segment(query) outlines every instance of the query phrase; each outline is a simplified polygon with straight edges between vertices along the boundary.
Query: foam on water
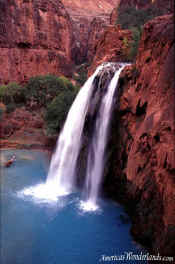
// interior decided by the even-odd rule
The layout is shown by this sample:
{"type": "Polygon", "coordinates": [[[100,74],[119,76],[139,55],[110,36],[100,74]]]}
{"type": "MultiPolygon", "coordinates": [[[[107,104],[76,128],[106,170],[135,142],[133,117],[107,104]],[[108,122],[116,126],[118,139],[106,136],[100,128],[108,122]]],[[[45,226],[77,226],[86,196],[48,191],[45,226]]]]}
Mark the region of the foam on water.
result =
{"type": "Polygon", "coordinates": [[[50,184],[38,184],[38,185],[31,187],[25,189],[19,192],[18,191],[18,196],[22,197],[27,196],[31,197],[34,201],[38,202],[38,201],[42,202],[53,203],[58,201],[60,196],[65,196],[69,194],[69,192],[63,188],[59,188],[58,190],[57,186],[50,184]]]}
{"type": "Polygon", "coordinates": [[[99,206],[92,201],[90,200],[86,201],[81,201],[80,204],[80,209],[85,212],[92,212],[96,211],[100,209],[99,206]]]}

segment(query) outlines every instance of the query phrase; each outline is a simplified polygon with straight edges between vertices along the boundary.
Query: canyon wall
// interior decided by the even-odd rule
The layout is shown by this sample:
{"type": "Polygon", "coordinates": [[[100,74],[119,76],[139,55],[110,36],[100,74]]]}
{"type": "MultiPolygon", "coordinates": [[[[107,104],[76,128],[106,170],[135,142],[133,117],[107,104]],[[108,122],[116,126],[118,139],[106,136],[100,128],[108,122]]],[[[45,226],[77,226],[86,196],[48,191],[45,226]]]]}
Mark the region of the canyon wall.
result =
{"type": "Polygon", "coordinates": [[[62,1],[68,12],[71,18],[73,27],[73,32],[74,40],[72,50],[72,58],[75,64],[80,64],[86,61],[90,61],[91,63],[92,58],[95,53],[95,45],[98,39],[103,32],[106,25],[109,25],[109,17],[112,9],[118,5],[119,0],[86,0],[86,2],[83,0],[62,0],[62,1]]]}
{"type": "Polygon", "coordinates": [[[122,73],[119,85],[119,96],[118,101],[113,119],[112,136],[109,147],[111,154],[109,172],[105,180],[105,189],[114,197],[121,200],[130,207],[131,213],[133,220],[132,232],[138,240],[160,254],[172,256],[175,252],[175,144],[175,106],[174,47],[174,26],[173,15],[167,15],[156,18],[145,24],[137,58],[135,64],[126,67],[122,73]]]}
{"type": "Polygon", "coordinates": [[[132,35],[131,31],[127,30],[122,30],[118,24],[118,26],[110,25],[106,27],[104,31],[101,35],[99,39],[95,44],[95,54],[93,58],[92,63],[89,68],[88,73],[89,76],[94,72],[97,67],[98,66],[104,62],[125,62],[128,60],[128,56],[129,46],[126,44],[129,43],[132,39],[132,35]]]}
{"type": "Polygon", "coordinates": [[[72,24],[69,16],[60,0],[54,0],[50,1],[44,0],[10,0],[8,1],[0,0],[0,55],[1,53],[0,60],[1,67],[0,74],[0,83],[7,83],[11,81],[25,82],[29,78],[36,75],[49,73],[54,74],[63,74],[67,76],[71,76],[72,66],[71,52],[72,46],[72,24]]]}
{"type": "Polygon", "coordinates": [[[71,15],[73,28],[73,38],[72,55],[72,59],[76,65],[82,64],[83,63],[87,61],[91,61],[93,56],[95,53],[95,45],[99,38],[103,32],[105,27],[109,24],[109,16],[103,15],[105,16],[93,17],[84,16],[78,15],[80,16],[71,15]]]}
{"type": "Polygon", "coordinates": [[[109,14],[119,1],[117,0],[109,0],[97,1],[87,0],[85,5],[84,1],[51,0],[53,1],[39,0],[0,0],[0,50],[1,56],[0,60],[1,64],[0,79],[0,83],[7,83],[12,81],[25,82],[32,76],[48,74],[62,74],[70,78],[75,64],[80,64],[86,61],[91,60],[95,52],[95,43],[100,36],[104,29],[109,23],[109,14]]]}

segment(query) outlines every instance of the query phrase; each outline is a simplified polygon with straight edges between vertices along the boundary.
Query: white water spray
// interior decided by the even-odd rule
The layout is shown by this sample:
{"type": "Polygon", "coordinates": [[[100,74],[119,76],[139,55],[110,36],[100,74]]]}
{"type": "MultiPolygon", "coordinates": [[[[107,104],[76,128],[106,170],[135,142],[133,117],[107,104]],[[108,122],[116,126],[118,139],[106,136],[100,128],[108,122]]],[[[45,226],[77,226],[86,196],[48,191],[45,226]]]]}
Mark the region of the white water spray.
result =
{"type": "Polygon", "coordinates": [[[116,87],[117,87],[118,80],[121,72],[125,66],[123,63],[120,68],[116,72],[109,85],[107,91],[102,100],[98,114],[95,126],[95,130],[93,136],[88,155],[88,159],[87,172],[85,186],[85,192],[88,197],[87,201],[81,203],[82,210],[91,211],[95,211],[98,207],[97,203],[97,199],[102,178],[104,169],[105,161],[105,150],[107,143],[108,134],[110,125],[112,108],[113,106],[113,99],[116,87]]]}

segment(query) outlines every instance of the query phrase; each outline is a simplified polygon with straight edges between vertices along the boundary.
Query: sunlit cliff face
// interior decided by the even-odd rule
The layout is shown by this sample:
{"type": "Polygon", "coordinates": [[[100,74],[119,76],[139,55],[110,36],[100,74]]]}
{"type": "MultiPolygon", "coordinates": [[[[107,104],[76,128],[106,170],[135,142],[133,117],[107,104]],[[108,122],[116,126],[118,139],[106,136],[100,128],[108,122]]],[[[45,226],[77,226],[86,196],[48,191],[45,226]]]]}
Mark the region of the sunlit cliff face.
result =
{"type": "Polygon", "coordinates": [[[65,8],[60,0],[55,0],[51,1],[41,0],[27,1],[15,0],[13,1],[0,1],[0,8],[1,12],[0,19],[0,44],[1,64],[0,83],[15,81],[18,82],[24,82],[33,76],[41,74],[42,76],[48,73],[59,75],[57,74],[71,75],[71,63],[72,31],[71,21],[68,14],[65,9],[65,8]]]}
{"type": "Polygon", "coordinates": [[[110,13],[114,7],[116,7],[120,1],[121,0],[86,0],[86,2],[83,0],[62,0],[63,3],[68,10],[75,13],[80,13],[84,15],[91,16],[97,14],[99,14],[110,13]]]}

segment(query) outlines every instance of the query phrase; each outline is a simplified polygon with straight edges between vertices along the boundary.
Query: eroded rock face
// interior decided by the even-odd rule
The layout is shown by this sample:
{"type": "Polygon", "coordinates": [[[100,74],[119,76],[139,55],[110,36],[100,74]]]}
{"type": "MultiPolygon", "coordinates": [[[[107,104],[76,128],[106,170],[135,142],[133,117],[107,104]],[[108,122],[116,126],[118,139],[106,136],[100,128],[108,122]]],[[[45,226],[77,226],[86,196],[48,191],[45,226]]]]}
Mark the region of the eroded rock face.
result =
{"type": "Polygon", "coordinates": [[[72,49],[72,56],[73,60],[76,64],[80,64],[86,61],[91,61],[92,57],[95,53],[94,48],[96,41],[100,36],[100,30],[103,32],[105,26],[109,24],[109,17],[111,12],[114,7],[118,4],[119,0],[86,0],[86,2],[83,0],[62,0],[67,10],[71,17],[73,26],[74,41],[72,49]],[[94,39],[95,43],[91,43],[94,39]]]}
{"type": "Polygon", "coordinates": [[[69,16],[60,0],[54,0],[50,1],[42,0],[10,0],[8,1],[0,0],[0,7],[1,12],[0,19],[0,51],[1,55],[0,60],[1,67],[0,74],[0,82],[16,81],[21,82],[26,81],[29,77],[37,75],[50,73],[55,74],[63,74],[67,76],[71,75],[72,60],[71,59],[72,37],[72,25],[69,16]]]}
{"type": "Polygon", "coordinates": [[[87,57],[89,62],[92,62],[94,56],[95,56],[97,44],[102,35],[103,35],[107,25],[109,21],[104,17],[105,18],[99,18],[97,17],[92,20],[90,27],[90,29],[88,37],[88,50],[87,57]]]}
{"type": "Polygon", "coordinates": [[[127,61],[127,52],[128,48],[125,44],[125,39],[129,44],[129,40],[130,42],[132,38],[132,33],[128,30],[123,30],[118,26],[109,25],[101,35],[100,39],[96,42],[95,48],[94,48],[96,52],[91,65],[89,69],[88,74],[89,76],[94,72],[98,65],[102,64],[104,62],[123,62],[127,61]]]}
{"type": "MultiPolygon", "coordinates": [[[[92,19],[94,18],[90,17],[91,18],[84,16],[79,15],[81,16],[74,16],[72,17],[73,31],[73,38],[74,38],[72,50],[72,59],[75,63],[77,65],[81,64],[87,61],[88,59],[88,51],[89,35],[91,31],[91,27],[92,19]]],[[[102,21],[101,18],[100,21],[102,21]]]]}
{"type": "Polygon", "coordinates": [[[174,52],[174,24],[172,14],[156,18],[145,25],[136,64],[125,68],[120,79],[118,109],[114,117],[114,121],[113,138],[111,142],[113,149],[113,153],[112,160],[114,160],[110,174],[106,179],[106,187],[111,194],[122,197],[123,192],[125,203],[131,203],[133,220],[132,232],[138,240],[146,244],[156,252],[160,252],[163,255],[173,256],[175,252],[175,145],[175,105],[174,52]]]}
{"type": "Polygon", "coordinates": [[[112,10],[118,3],[121,0],[86,0],[86,2],[83,1],[85,0],[62,0],[63,3],[69,12],[73,15],[79,15],[77,14],[84,16],[90,16],[94,17],[98,15],[105,14],[109,14],[112,10]]]}

